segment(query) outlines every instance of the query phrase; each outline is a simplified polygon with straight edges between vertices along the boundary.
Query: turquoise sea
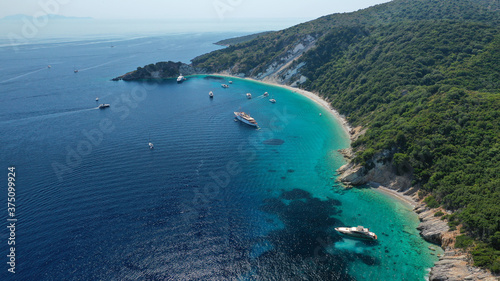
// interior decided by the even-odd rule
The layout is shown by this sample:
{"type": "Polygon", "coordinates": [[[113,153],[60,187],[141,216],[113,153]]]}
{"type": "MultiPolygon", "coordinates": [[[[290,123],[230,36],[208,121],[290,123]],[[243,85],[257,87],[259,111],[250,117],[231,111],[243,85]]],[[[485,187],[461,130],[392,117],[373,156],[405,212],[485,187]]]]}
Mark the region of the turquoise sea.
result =
{"type": "MultiPolygon", "coordinates": [[[[169,60],[186,62],[198,55],[221,48],[211,43],[228,37],[227,33],[187,33],[161,36],[70,39],[60,39],[11,47],[6,41],[0,46],[0,117],[1,181],[7,183],[8,166],[16,167],[16,274],[8,273],[7,256],[8,252],[7,209],[2,210],[0,241],[0,280],[424,280],[437,255],[417,233],[418,219],[408,206],[372,189],[345,189],[336,182],[336,169],[346,162],[337,150],[349,147],[349,140],[338,121],[318,104],[290,90],[244,79],[202,75],[190,77],[180,85],[175,80],[130,82],[113,82],[109,79],[150,63],[169,60]],[[363,225],[378,234],[378,242],[359,241],[340,237],[334,227],[363,225]],[[260,130],[234,121],[233,111],[248,112],[258,121],[260,130]],[[103,110],[97,109],[98,103],[109,103],[111,107],[103,110]],[[219,85],[233,81],[227,90],[219,85]],[[278,101],[274,105],[268,101],[271,96],[278,101]],[[208,97],[209,90],[214,92],[214,99],[208,97]],[[252,93],[253,99],[247,99],[245,93],[252,93]],[[147,142],[155,143],[151,151],[147,142]]],[[[1,185],[0,202],[7,202],[6,184],[1,185]]]]}

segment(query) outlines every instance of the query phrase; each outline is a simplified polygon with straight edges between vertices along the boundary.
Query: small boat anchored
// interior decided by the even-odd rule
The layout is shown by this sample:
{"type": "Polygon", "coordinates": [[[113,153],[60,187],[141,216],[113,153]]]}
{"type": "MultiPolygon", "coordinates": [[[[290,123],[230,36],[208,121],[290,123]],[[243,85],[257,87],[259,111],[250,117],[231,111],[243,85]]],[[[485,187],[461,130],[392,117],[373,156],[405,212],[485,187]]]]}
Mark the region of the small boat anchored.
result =
{"type": "Polygon", "coordinates": [[[97,96],[95,100],[97,101],[95,102],[99,101],[99,99],[97,96]]]}
{"type": "Polygon", "coordinates": [[[244,112],[234,112],[236,119],[246,124],[254,127],[258,127],[258,123],[256,122],[254,118],[253,118],[248,114],[244,112]]]}
{"type": "Polygon", "coordinates": [[[372,240],[376,240],[378,239],[376,234],[372,232],[370,232],[368,228],[364,228],[363,226],[358,226],[356,227],[339,227],[335,228],[335,230],[344,235],[355,238],[372,240]]]}
{"type": "Polygon", "coordinates": [[[276,103],[276,100],[273,98],[272,97],[269,101],[272,103],[276,103]]]}
{"type": "Polygon", "coordinates": [[[221,87],[224,88],[229,88],[229,85],[225,84],[221,84],[221,87]]]}
{"type": "Polygon", "coordinates": [[[154,146],[150,139],[150,135],[148,138],[148,145],[150,150],[154,149],[154,146]]]}
{"type": "Polygon", "coordinates": [[[110,107],[110,104],[101,104],[97,107],[100,109],[102,109],[110,107]]]}
{"type": "Polygon", "coordinates": [[[181,83],[185,81],[187,79],[181,74],[180,74],[177,79],[177,83],[181,83]]]}
{"type": "Polygon", "coordinates": [[[248,99],[251,99],[252,97],[251,93],[247,93],[246,96],[248,99]]]}
{"type": "Polygon", "coordinates": [[[214,95],[212,91],[209,92],[209,97],[212,98],[214,97],[214,95]]]}

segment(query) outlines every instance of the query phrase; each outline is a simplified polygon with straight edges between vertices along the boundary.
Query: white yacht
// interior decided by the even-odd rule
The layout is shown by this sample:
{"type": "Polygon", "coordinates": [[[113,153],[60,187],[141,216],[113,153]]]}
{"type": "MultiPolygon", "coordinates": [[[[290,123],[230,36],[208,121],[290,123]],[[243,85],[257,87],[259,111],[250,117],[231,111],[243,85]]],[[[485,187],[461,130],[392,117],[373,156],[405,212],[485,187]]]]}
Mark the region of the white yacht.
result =
{"type": "Polygon", "coordinates": [[[276,100],[273,98],[272,97],[269,101],[272,103],[276,103],[276,100]]]}
{"type": "Polygon", "coordinates": [[[242,122],[246,124],[251,126],[258,127],[258,123],[256,122],[254,118],[251,117],[251,116],[244,112],[234,112],[236,119],[237,119],[242,122]]]}
{"type": "Polygon", "coordinates": [[[374,233],[369,231],[369,229],[362,226],[358,226],[356,227],[341,227],[335,228],[335,230],[344,235],[356,238],[373,240],[377,240],[377,235],[374,233]]]}
{"type": "Polygon", "coordinates": [[[180,74],[177,79],[177,82],[180,83],[181,83],[187,79],[181,74],[180,74]]]}

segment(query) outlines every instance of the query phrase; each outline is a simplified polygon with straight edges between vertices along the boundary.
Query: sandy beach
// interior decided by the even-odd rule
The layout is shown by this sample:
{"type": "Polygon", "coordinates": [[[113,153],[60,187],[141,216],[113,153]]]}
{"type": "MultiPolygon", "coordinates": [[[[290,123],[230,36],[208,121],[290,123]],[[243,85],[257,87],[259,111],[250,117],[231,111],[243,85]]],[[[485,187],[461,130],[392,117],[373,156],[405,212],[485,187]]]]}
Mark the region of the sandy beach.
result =
{"type": "Polygon", "coordinates": [[[376,187],[372,186],[372,189],[376,190],[388,196],[398,200],[407,205],[412,209],[416,207],[417,206],[417,202],[411,197],[407,195],[405,195],[395,190],[386,187],[380,186],[376,187]]]}

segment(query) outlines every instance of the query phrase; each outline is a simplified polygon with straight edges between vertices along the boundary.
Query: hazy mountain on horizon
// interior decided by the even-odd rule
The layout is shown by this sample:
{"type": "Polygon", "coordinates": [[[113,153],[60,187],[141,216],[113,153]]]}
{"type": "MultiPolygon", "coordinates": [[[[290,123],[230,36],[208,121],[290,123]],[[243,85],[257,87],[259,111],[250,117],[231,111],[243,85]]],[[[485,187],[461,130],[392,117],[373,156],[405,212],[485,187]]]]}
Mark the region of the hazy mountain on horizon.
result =
{"type": "MultiPolygon", "coordinates": [[[[91,17],[70,17],[61,15],[53,14],[47,14],[46,17],[47,15],[49,19],[62,20],[76,20],[74,19],[81,20],[87,20],[94,19],[91,17]]],[[[24,14],[14,14],[16,15],[11,15],[0,18],[0,20],[22,20],[23,18],[27,18],[29,19],[34,17],[24,14]]]]}

